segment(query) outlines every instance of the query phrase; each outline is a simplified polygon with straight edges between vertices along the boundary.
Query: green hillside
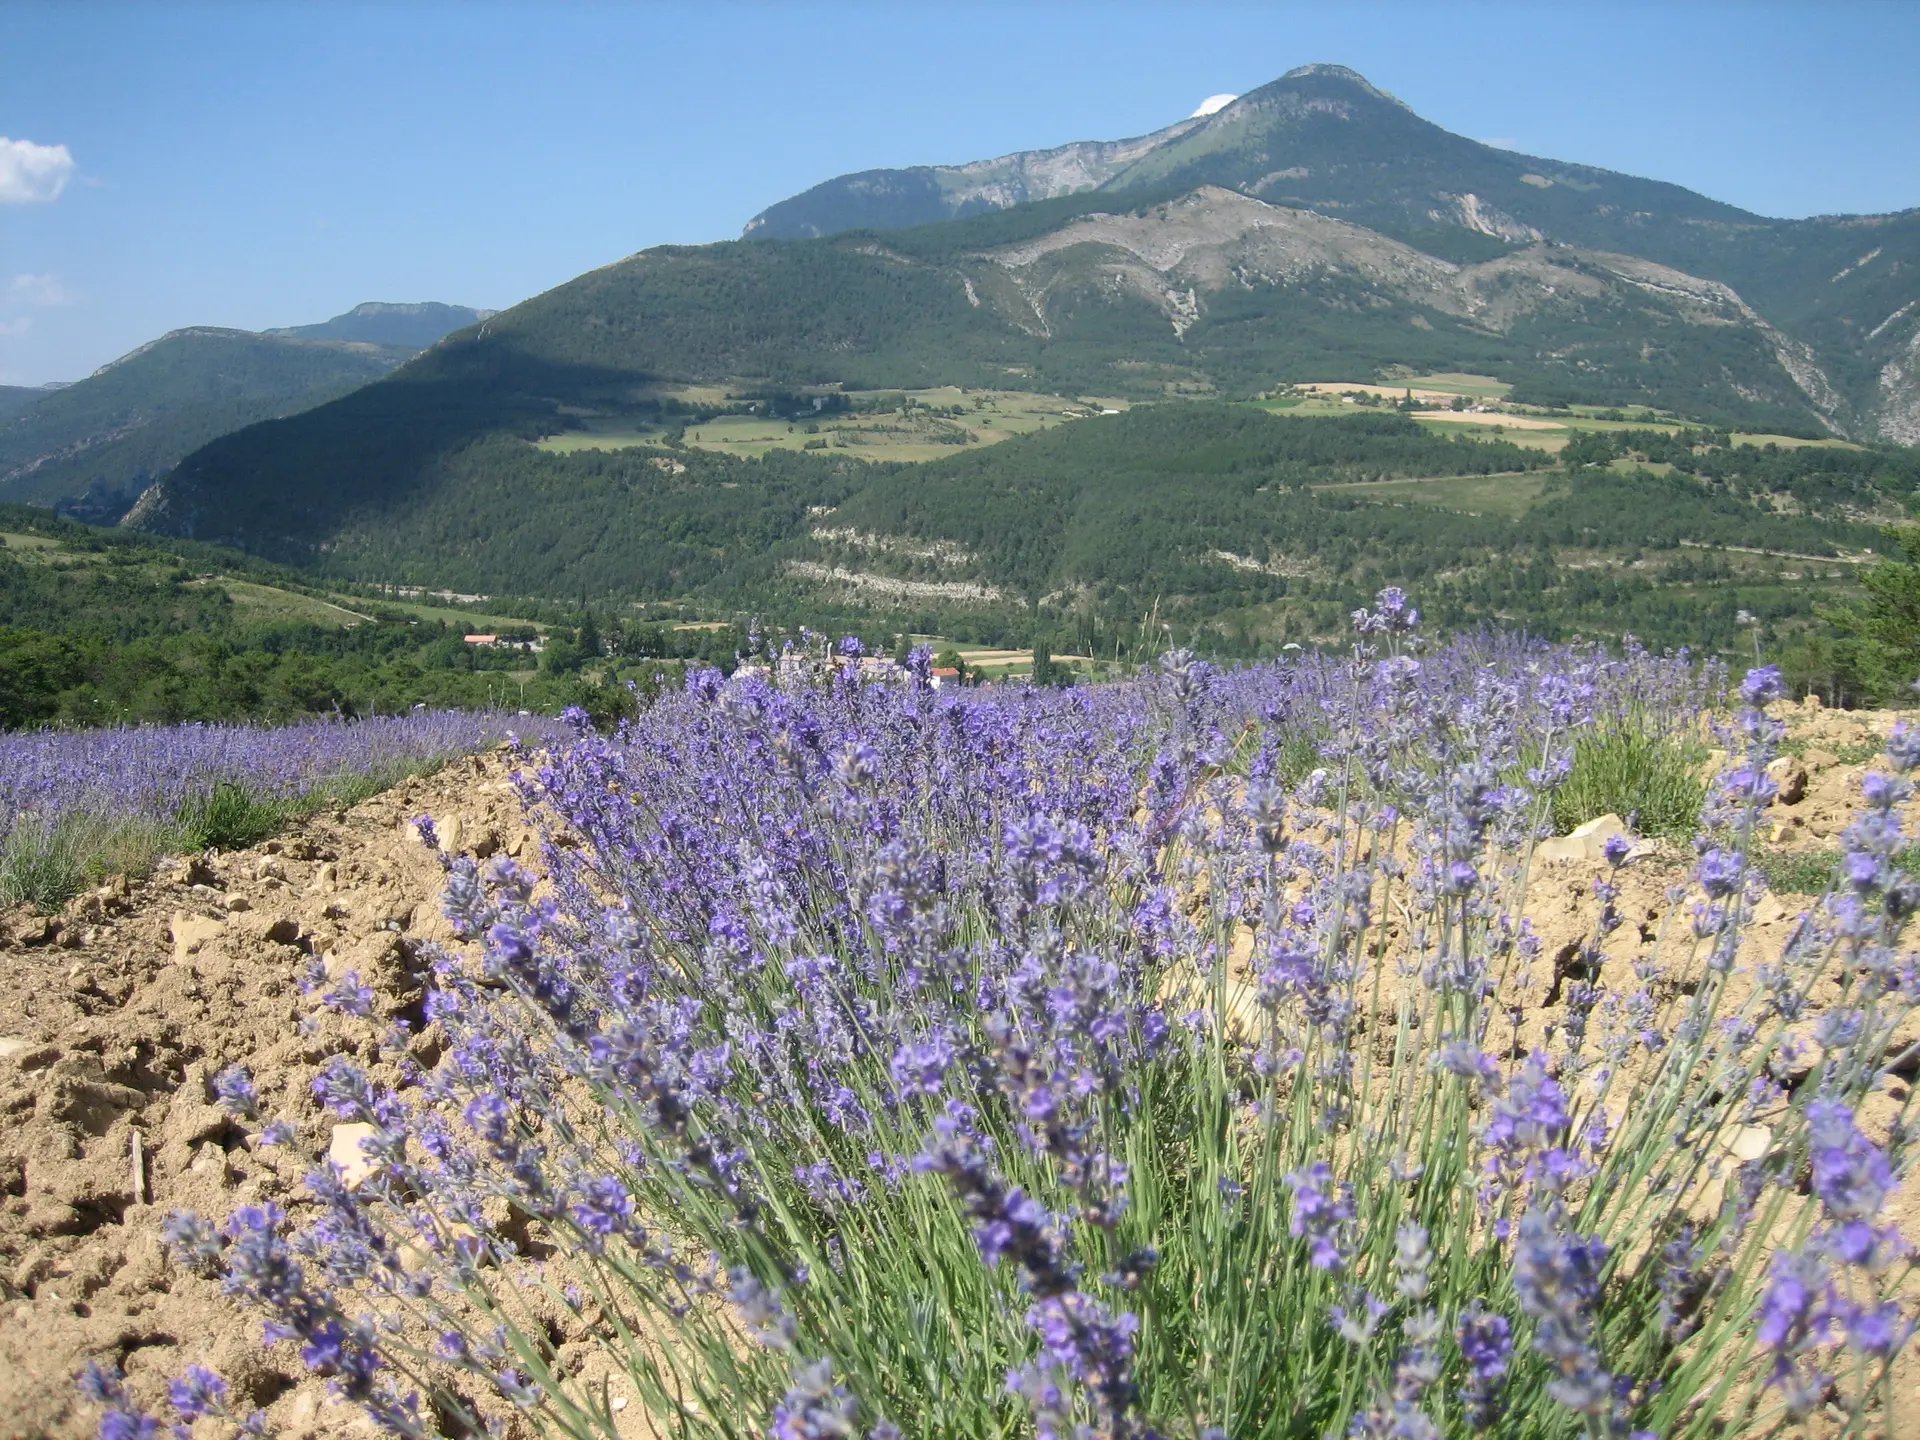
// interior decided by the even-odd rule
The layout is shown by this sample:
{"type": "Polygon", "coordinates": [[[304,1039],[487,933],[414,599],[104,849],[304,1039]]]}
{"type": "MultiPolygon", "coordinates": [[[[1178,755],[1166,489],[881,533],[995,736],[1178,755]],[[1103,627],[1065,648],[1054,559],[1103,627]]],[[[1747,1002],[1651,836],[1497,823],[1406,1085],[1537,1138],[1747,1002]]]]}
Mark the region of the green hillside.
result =
{"type": "Polygon", "coordinates": [[[223,437],[184,459],[136,517],[145,527],[297,559],[354,517],[405,509],[450,483],[504,483],[455,456],[495,436],[533,438],[587,425],[646,424],[762,404],[752,396],[946,385],[1151,399],[1175,391],[1248,395],[1296,381],[1374,374],[1389,366],[1491,374],[1541,399],[1652,406],[1745,428],[1818,434],[1818,421],[1769,334],[1712,286],[1655,266],[1558,247],[1535,247],[1462,269],[1350,224],[1213,189],[1119,215],[1079,214],[1066,201],[885,237],[849,235],[821,241],[663,247],[591,273],[446,340],[388,379],[303,414],[223,437]],[[669,393],[691,385],[709,397],[690,406],[669,393]]]}
{"type": "MultiPolygon", "coordinates": [[[[1879,525],[1903,518],[1920,483],[1920,456],[1893,448],[1737,445],[1726,432],[1622,427],[1571,431],[1560,454],[1479,427],[1433,427],[1391,412],[1294,419],[1249,406],[1180,400],[1089,418],[918,464],[862,462],[843,451],[768,450],[760,459],[654,444],[558,452],[506,433],[459,439],[459,412],[440,411],[441,432],[360,486],[238,490],[224,519],[259,535],[314,534],[318,541],[275,551],[312,575],[549,597],[621,613],[638,603],[676,601],[713,616],[940,633],[991,644],[1021,644],[1058,626],[1111,635],[1152,614],[1214,647],[1245,654],[1338,633],[1345,613],[1383,583],[1413,587],[1447,625],[1499,620],[1554,634],[1635,632],[1652,643],[1734,645],[1741,608],[1791,628],[1849,588],[1858,558],[1881,543],[1879,525]]],[[[364,408],[398,384],[373,387],[346,402],[364,408]]]]}
{"type": "Polygon", "coordinates": [[[0,503],[46,503],[87,493],[136,495],[201,444],[251,423],[331,400],[390,372],[410,352],[360,344],[306,342],[233,330],[199,328],[172,332],[70,386],[30,393],[37,398],[0,420],[0,503]]]}
{"type": "Polygon", "coordinates": [[[44,399],[50,392],[38,387],[0,386],[0,421],[44,399]]]}
{"type": "Polygon", "coordinates": [[[467,646],[462,637],[483,617],[359,595],[329,594],[292,575],[215,548],[81,525],[29,507],[0,505],[0,729],[46,724],[79,725],[292,718],[305,714],[396,713],[417,704],[557,708],[571,703],[602,704],[609,697],[579,676],[581,652],[547,624],[487,617],[487,628],[547,633],[545,652],[467,646]]]}

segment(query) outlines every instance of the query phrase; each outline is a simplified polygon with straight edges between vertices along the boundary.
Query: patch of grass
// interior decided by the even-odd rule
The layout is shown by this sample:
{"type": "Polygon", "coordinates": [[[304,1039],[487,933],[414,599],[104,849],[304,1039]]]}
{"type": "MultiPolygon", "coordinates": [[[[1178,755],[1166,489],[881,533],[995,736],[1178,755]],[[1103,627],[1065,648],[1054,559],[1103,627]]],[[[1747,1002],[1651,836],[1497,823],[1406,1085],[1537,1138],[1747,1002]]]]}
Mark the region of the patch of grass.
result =
{"type": "Polygon", "coordinates": [[[1885,752],[1885,743],[1879,739],[1848,744],[1828,744],[1816,742],[1803,737],[1792,737],[1780,745],[1781,753],[1803,758],[1811,749],[1821,749],[1834,756],[1837,763],[1849,765],[1868,763],[1885,752]]]}
{"type": "Polygon", "coordinates": [[[1618,814],[1643,835],[1689,838],[1696,830],[1706,788],[1696,773],[1702,756],[1698,747],[1628,725],[1600,729],[1576,741],[1570,773],[1551,795],[1551,815],[1557,833],[1565,833],[1603,814],[1618,814]]]}
{"type": "Polygon", "coordinates": [[[1761,874],[1770,890],[1786,894],[1817,895],[1823,893],[1831,883],[1841,856],[1839,851],[1795,851],[1776,849],[1765,849],[1754,852],[1751,863],[1761,874]]]}
{"type": "Polygon", "coordinates": [[[1322,765],[1321,746],[1327,738],[1323,732],[1301,728],[1288,728],[1281,738],[1276,766],[1276,774],[1288,786],[1297,786],[1322,765]]]}
{"type": "Polygon", "coordinates": [[[161,855],[177,847],[177,837],[169,828],[136,821],[109,821],[86,817],[71,817],[51,825],[27,819],[14,826],[0,843],[0,908],[29,903],[42,915],[53,915],[83,890],[116,874],[145,875],[161,855]]]}
{"type": "Polygon", "coordinates": [[[223,781],[187,808],[181,816],[181,836],[188,851],[213,849],[223,851],[245,849],[273,835],[286,822],[295,808],[292,802],[262,797],[240,782],[223,781]]]}
{"type": "Polygon", "coordinates": [[[249,619],[255,616],[314,625],[323,628],[350,628],[372,618],[325,600],[257,583],[230,579],[221,579],[213,583],[227,591],[237,606],[249,611],[249,619]]]}
{"type": "Polygon", "coordinates": [[[1353,485],[1316,487],[1374,500],[1422,504],[1479,515],[1519,516],[1534,505],[1556,477],[1549,473],[1525,472],[1509,474],[1375,482],[1353,485]]]}
{"type": "MultiPolygon", "coordinates": [[[[1837,849],[1807,850],[1770,849],[1756,851],[1751,862],[1774,892],[1807,895],[1822,895],[1834,883],[1843,852],[1837,849]]],[[[1898,852],[1893,859],[1894,868],[1910,877],[1920,879],[1920,847],[1911,847],[1898,852]]]]}
{"type": "Polygon", "coordinates": [[[1402,383],[1417,390],[1423,388],[1459,394],[1474,399],[1502,399],[1511,391],[1511,385],[1488,376],[1459,372],[1439,372],[1410,377],[1402,383]]]}

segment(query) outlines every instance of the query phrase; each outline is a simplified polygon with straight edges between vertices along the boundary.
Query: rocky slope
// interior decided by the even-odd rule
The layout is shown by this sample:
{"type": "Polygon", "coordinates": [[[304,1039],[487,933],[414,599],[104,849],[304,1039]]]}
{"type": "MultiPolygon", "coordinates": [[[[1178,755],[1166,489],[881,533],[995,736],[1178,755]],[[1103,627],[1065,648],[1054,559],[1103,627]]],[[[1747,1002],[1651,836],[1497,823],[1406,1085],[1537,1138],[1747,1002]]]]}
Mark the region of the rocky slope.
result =
{"type": "MultiPolygon", "coordinates": [[[[222,1217],[240,1203],[273,1201],[298,1212],[310,1156],[329,1153],[334,1127],[310,1095],[309,1082],[336,1053],[373,1061],[386,1019],[419,1000],[419,947],[453,937],[436,904],[444,874],[408,824],[423,811],[437,817],[442,837],[469,851],[535,856],[502,755],[465,760],[351,810],[313,820],[255,850],[193,860],[131,887],[121,882],[84,897],[51,922],[18,910],[0,919],[0,1115],[0,1438],[92,1436],[97,1418],[77,1402],[72,1378],[89,1357],[124,1364],[135,1392],[157,1402],[167,1377],[195,1358],[223,1371],[252,1405],[267,1406],[276,1438],[364,1433],[354,1413],[334,1405],[293,1357],[260,1351],[257,1322],[222,1299],[216,1283],[171,1268],[160,1249],[159,1223],[175,1207],[222,1217]],[[234,1062],[251,1066],[271,1107],[297,1125],[298,1145],[253,1151],[214,1100],[209,1079],[234,1062]],[[316,958],[336,977],[354,969],[381,995],[378,1024],[331,1014],[298,988],[299,972],[316,958]]],[[[413,1058],[430,1064],[436,1042],[430,1030],[413,1043],[413,1058]]]]}

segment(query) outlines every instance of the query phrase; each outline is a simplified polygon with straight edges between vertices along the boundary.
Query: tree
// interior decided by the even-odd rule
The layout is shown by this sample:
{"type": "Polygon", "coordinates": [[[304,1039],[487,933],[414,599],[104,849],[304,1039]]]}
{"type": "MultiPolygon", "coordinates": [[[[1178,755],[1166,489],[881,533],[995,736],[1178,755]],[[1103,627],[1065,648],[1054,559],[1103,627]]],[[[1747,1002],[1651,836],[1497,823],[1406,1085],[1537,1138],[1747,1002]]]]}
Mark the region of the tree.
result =
{"type": "Polygon", "coordinates": [[[1032,683],[1037,686],[1049,686],[1057,683],[1057,673],[1048,641],[1041,639],[1036,642],[1033,652],[1032,683]]]}
{"type": "Polygon", "coordinates": [[[1841,636],[1836,657],[1868,694],[1881,699],[1902,698],[1920,677],[1920,525],[1888,526],[1882,533],[1897,552],[1866,568],[1859,578],[1866,597],[1862,605],[1831,612],[1827,616],[1841,636]]]}

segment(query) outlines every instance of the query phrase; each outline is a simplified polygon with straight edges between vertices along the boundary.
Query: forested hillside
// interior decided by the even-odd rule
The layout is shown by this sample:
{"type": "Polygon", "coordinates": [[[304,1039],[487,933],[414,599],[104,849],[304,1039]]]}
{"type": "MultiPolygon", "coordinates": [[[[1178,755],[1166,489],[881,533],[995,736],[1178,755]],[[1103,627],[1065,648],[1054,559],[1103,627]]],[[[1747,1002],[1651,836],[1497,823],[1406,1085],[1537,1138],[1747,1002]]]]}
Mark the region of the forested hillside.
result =
{"type": "MultiPolygon", "coordinates": [[[[810,556],[839,575],[885,574],[929,585],[922,606],[936,610],[937,585],[971,581],[994,588],[998,605],[1014,613],[1136,617],[1150,610],[1243,649],[1337,633],[1343,613],[1384,583],[1419,592],[1444,624],[1470,626],[1497,620],[1557,636],[1581,630],[1712,648],[1732,643],[1741,609],[1774,621],[1809,618],[1814,600],[1848,579],[1852,559],[1882,542],[1874,518],[1900,518],[1920,482],[1920,466],[1908,452],[1740,447],[1713,433],[1598,436],[1548,470],[1542,453],[1507,444],[1434,439],[1407,419],[1277,420],[1242,408],[1157,406],[944,461],[919,473],[893,470],[814,527],[810,556]],[[1682,451],[1691,474],[1651,455],[1682,451]],[[1467,478],[1394,483],[1397,476],[1467,478]]],[[[845,579],[823,587],[844,600],[882,587],[845,579]]]]}
{"type": "Polygon", "coordinates": [[[525,706],[554,710],[568,703],[605,704],[598,686],[584,684],[578,675],[585,655],[559,628],[543,653],[469,647],[457,618],[425,619],[412,610],[355,598],[327,599],[293,576],[208,547],[168,542],[58,520],[48,511],[0,505],[0,729],[45,724],[84,725],[253,719],[284,720],[308,714],[398,713],[414,705],[525,706]]]}
{"type": "Polygon", "coordinates": [[[390,378],[303,414],[225,436],[184,459],[136,514],[138,525],[292,560],[312,554],[344,525],[462,500],[436,496],[447,485],[506,483],[483,463],[513,454],[491,440],[562,432],[585,417],[658,421],[661,390],[672,384],[725,394],[950,385],[1155,399],[1172,391],[1250,394],[1289,382],[1368,374],[1389,362],[1419,370],[1465,369],[1506,379],[1537,400],[1649,405],[1741,427],[1819,433],[1819,418],[1788,367],[1792,354],[1720,287],[1637,261],[1541,246],[1463,269],[1343,222],[1210,189],[1120,216],[1076,215],[1065,201],[889,237],[661,248],[592,273],[446,340],[390,378]]]}
{"type": "Polygon", "coordinates": [[[138,349],[74,384],[47,388],[0,387],[0,503],[64,503],[70,513],[111,523],[129,507],[137,495],[191,451],[215,438],[253,423],[321,404],[377,379],[450,332],[473,324],[491,313],[438,303],[384,304],[375,301],[322,323],[260,333],[208,327],[178,330],[138,349]]]}
{"type": "MultiPolygon", "coordinates": [[[[1656,429],[1577,432],[1562,455],[1507,439],[1450,437],[1390,411],[1323,419],[1278,418],[1255,406],[1182,401],[1135,408],[921,464],[860,462],[843,451],[772,451],[759,460],[658,445],[557,454],[507,434],[446,443],[418,485],[399,484],[406,453],[326,512],[325,549],[280,551],[310,574],[545,596],[616,612],[636,601],[686,600],[712,615],[939,632],[988,643],[1023,643],[1053,627],[1134,627],[1150,612],[1207,644],[1246,654],[1337,632],[1343,613],[1384,583],[1416,587],[1448,625],[1506,621],[1561,635],[1579,629],[1715,647],[1734,643],[1739,610],[1796,624],[1846,589],[1857,558],[1881,544],[1879,526],[1904,516],[1920,475],[1912,451],[1809,445],[1786,449],[1733,443],[1727,431],[1656,429]]],[[[268,487],[238,496],[235,522],[282,535],[312,523],[315,510],[286,511],[268,487]]]]}

